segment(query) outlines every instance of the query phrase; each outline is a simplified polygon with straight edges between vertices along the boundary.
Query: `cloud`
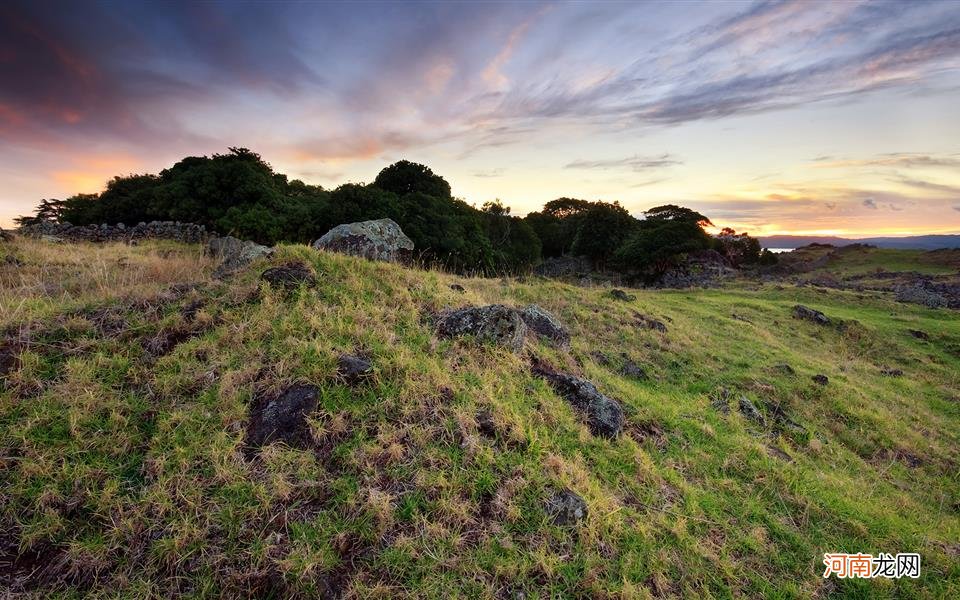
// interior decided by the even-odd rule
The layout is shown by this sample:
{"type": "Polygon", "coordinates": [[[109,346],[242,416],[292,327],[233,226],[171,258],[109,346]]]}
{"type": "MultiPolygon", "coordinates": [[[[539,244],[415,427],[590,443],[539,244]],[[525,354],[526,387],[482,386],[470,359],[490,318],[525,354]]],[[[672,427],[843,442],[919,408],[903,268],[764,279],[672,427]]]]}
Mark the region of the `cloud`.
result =
{"type": "Polygon", "coordinates": [[[472,171],[471,175],[478,178],[496,178],[502,176],[505,170],[502,168],[497,168],[493,169],[472,171]]]}
{"type": "Polygon", "coordinates": [[[576,160],[565,165],[564,169],[600,169],[600,170],[625,168],[637,172],[668,167],[683,164],[681,161],[666,153],[658,156],[646,157],[638,155],[620,159],[594,160],[576,160]]]}
{"type": "Polygon", "coordinates": [[[856,159],[840,159],[819,161],[815,168],[847,168],[870,167],[906,168],[944,167],[953,168],[960,168],[960,154],[887,153],[868,158],[856,159]]]}
{"type": "Polygon", "coordinates": [[[919,189],[927,190],[960,196],[960,187],[956,186],[931,182],[924,180],[915,179],[903,177],[891,181],[919,189]]]}
{"type": "Polygon", "coordinates": [[[877,210],[878,208],[875,198],[867,198],[862,201],[862,205],[867,208],[873,210],[877,210]]]}
{"type": "Polygon", "coordinates": [[[956,211],[960,211],[960,205],[956,205],[951,208],[956,211]]]}

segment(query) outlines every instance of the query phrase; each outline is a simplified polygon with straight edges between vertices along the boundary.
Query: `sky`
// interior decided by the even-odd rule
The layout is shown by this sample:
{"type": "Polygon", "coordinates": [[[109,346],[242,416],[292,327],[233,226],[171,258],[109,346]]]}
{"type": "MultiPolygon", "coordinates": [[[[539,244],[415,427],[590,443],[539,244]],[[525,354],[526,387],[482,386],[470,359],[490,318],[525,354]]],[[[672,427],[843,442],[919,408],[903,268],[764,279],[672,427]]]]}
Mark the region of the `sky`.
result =
{"type": "Polygon", "coordinates": [[[160,171],[186,156],[225,152],[229,146],[249,147],[289,177],[331,188],[345,182],[371,182],[382,167],[402,158],[426,164],[450,182],[455,195],[475,205],[498,198],[521,216],[561,196],[620,202],[634,214],[667,202],[695,208],[718,224],[757,235],[783,234],[890,235],[960,233],[960,0],[929,2],[784,1],[704,2],[353,2],[349,3],[163,2],[62,2],[6,0],[0,4],[0,227],[43,200],[99,191],[113,175],[160,171]]]}

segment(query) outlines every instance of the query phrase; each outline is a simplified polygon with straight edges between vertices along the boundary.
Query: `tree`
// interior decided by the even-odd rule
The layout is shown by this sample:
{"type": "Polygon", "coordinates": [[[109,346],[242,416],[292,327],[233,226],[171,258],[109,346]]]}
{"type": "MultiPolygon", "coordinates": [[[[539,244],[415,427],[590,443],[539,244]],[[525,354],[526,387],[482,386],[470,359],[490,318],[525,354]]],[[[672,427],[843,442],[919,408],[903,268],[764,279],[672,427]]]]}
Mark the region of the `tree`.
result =
{"type": "Polygon", "coordinates": [[[445,179],[436,174],[427,166],[405,160],[401,160],[381,170],[373,183],[376,187],[393,193],[401,197],[410,193],[420,193],[439,198],[448,199],[452,198],[450,185],[445,179]]]}
{"type": "Polygon", "coordinates": [[[761,248],[759,241],[755,238],[749,236],[746,232],[738,234],[733,228],[725,227],[714,239],[713,248],[725,256],[733,266],[740,266],[744,264],[754,264],[760,260],[761,248]]]}
{"type": "Polygon", "coordinates": [[[614,262],[619,269],[630,274],[654,278],[679,262],[685,254],[710,248],[710,238],[697,224],[686,220],[665,220],[656,225],[637,229],[615,253],[614,262]]]}
{"type": "Polygon", "coordinates": [[[571,249],[572,254],[587,256],[598,266],[603,267],[607,261],[621,245],[630,233],[635,229],[637,222],[619,203],[594,202],[585,210],[576,214],[577,226],[571,249]]]}
{"type": "Polygon", "coordinates": [[[31,225],[47,221],[56,222],[60,221],[66,205],[65,201],[50,199],[51,200],[43,199],[36,209],[33,216],[21,216],[13,219],[18,226],[31,225]]]}
{"type": "Polygon", "coordinates": [[[655,226],[664,221],[674,221],[690,223],[703,227],[713,225],[709,218],[691,209],[674,205],[662,205],[650,209],[644,212],[646,225],[651,226],[655,226]]]}

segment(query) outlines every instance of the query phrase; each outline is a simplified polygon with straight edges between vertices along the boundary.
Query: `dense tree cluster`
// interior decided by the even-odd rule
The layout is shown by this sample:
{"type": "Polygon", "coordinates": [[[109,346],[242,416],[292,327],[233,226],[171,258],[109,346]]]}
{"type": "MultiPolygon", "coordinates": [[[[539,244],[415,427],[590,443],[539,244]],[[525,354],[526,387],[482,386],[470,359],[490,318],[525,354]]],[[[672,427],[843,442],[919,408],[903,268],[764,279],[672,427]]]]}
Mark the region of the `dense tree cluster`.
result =
{"type": "Polygon", "coordinates": [[[79,225],[173,220],[198,223],[209,229],[270,245],[279,241],[310,242],[338,224],[378,218],[393,218],[414,242],[423,261],[462,271],[491,274],[526,271],[543,258],[571,254],[589,257],[597,268],[612,268],[634,276],[651,277],[676,264],[687,254],[713,248],[735,265],[761,261],[762,257],[757,239],[726,229],[713,238],[702,229],[713,224],[704,216],[689,209],[671,205],[655,207],[636,220],[621,204],[565,198],[550,201],[540,210],[520,219],[498,200],[476,208],[453,196],[448,182],[424,165],[402,160],[383,169],[371,184],[344,184],[330,191],[277,173],[257,154],[245,148],[231,148],[227,154],[186,158],[156,175],[140,174],[114,178],[100,194],[80,194],[64,200],[43,200],[34,216],[19,218],[21,225],[43,219],[79,225]]]}

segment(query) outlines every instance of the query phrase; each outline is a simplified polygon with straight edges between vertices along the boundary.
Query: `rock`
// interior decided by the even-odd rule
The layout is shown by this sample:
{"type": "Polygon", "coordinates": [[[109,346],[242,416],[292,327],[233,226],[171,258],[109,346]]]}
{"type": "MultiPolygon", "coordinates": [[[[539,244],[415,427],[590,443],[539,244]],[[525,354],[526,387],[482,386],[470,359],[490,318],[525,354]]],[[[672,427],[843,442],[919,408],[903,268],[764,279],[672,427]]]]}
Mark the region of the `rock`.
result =
{"type": "Polygon", "coordinates": [[[404,234],[397,223],[390,219],[379,219],[338,225],[313,243],[313,248],[320,250],[327,250],[370,259],[392,262],[405,261],[412,257],[414,245],[411,239],[404,234]]]}
{"type": "Polygon", "coordinates": [[[949,299],[931,284],[925,281],[922,281],[909,285],[898,286],[895,290],[895,297],[897,301],[918,304],[931,308],[942,308],[950,306],[949,299]]]}
{"type": "Polygon", "coordinates": [[[764,420],[763,416],[754,404],[745,396],[740,395],[738,406],[740,411],[746,418],[759,424],[764,424],[764,420]]]}
{"type": "Polygon", "coordinates": [[[882,375],[892,377],[901,377],[904,373],[902,369],[896,368],[882,368],[880,372],[882,375]]]}
{"type": "Polygon", "coordinates": [[[784,363],[774,365],[774,369],[779,372],[786,375],[795,375],[795,371],[791,365],[784,363]]]}
{"type": "Polygon", "coordinates": [[[261,279],[267,282],[272,286],[286,289],[290,289],[298,287],[302,285],[312,286],[316,284],[316,278],[311,268],[305,263],[301,261],[294,261],[266,269],[261,275],[261,279]]]}
{"type": "Polygon", "coordinates": [[[822,325],[826,325],[830,324],[830,319],[821,312],[799,304],[794,306],[792,310],[794,318],[804,319],[822,325]]]}
{"type": "Polygon", "coordinates": [[[926,332],[919,330],[911,330],[913,329],[907,331],[914,337],[921,340],[927,341],[931,338],[926,332]]]}
{"type": "Polygon", "coordinates": [[[661,321],[634,311],[634,316],[637,320],[638,324],[644,327],[663,333],[667,333],[667,326],[661,321]]]}
{"type": "Polygon", "coordinates": [[[12,234],[0,228],[0,241],[11,241],[13,238],[12,234]]]}
{"type": "Polygon", "coordinates": [[[636,379],[646,379],[647,376],[644,370],[638,365],[625,353],[621,353],[621,357],[624,361],[620,372],[624,375],[636,379]]]}
{"type": "Polygon", "coordinates": [[[211,239],[208,243],[207,250],[209,254],[220,258],[223,262],[214,270],[213,277],[222,278],[239,270],[259,258],[268,257],[273,254],[273,249],[250,241],[243,241],[231,236],[226,236],[211,239]]]}
{"type": "Polygon", "coordinates": [[[40,240],[46,243],[59,244],[65,243],[62,237],[46,234],[40,236],[40,240]]]}
{"type": "Polygon", "coordinates": [[[357,385],[373,375],[373,367],[371,362],[361,357],[347,354],[341,354],[338,358],[337,377],[349,385],[357,385]]]}
{"type": "Polygon", "coordinates": [[[591,260],[585,256],[566,256],[545,258],[541,264],[534,268],[534,274],[545,277],[558,278],[563,278],[582,277],[589,274],[592,270],[591,260]]]}
{"type": "Polygon", "coordinates": [[[711,401],[711,404],[715,409],[724,414],[728,414],[730,409],[729,402],[731,395],[731,391],[725,387],[720,387],[713,392],[710,397],[711,401]]]}
{"type": "Polygon", "coordinates": [[[588,515],[588,508],[586,502],[577,494],[567,489],[563,489],[555,493],[546,500],[545,507],[545,511],[555,525],[562,526],[574,525],[586,518],[588,515]]]}
{"type": "Polygon", "coordinates": [[[15,255],[11,254],[7,254],[4,258],[4,263],[10,266],[19,267],[23,265],[22,261],[19,260],[15,255]]]}
{"type": "Polygon", "coordinates": [[[298,384],[290,387],[278,396],[256,398],[252,406],[245,444],[248,457],[258,448],[276,441],[281,441],[292,447],[301,449],[311,447],[313,440],[306,417],[316,409],[319,390],[316,386],[305,384],[298,384]]]}
{"type": "Polygon", "coordinates": [[[166,221],[162,222],[156,221],[148,223],[142,222],[133,227],[128,227],[121,223],[115,225],[105,224],[97,224],[77,226],[64,222],[43,221],[21,226],[18,231],[23,235],[42,239],[45,235],[59,238],[64,241],[115,242],[124,242],[135,246],[137,239],[167,239],[187,243],[201,243],[210,236],[203,225],[166,221]]]}
{"type": "Polygon", "coordinates": [[[598,391],[594,384],[581,378],[568,374],[557,372],[543,362],[536,361],[533,368],[533,372],[547,380],[558,394],[573,406],[578,412],[586,417],[587,423],[593,435],[608,438],[614,438],[618,436],[623,428],[625,420],[623,410],[619,402],[608,397],[598,391]]]}
{"type": "Polygon", "coordinates": [[[448,287],[452,290],[460,293],[464,293],[465,292],[465,288],[461,285],[456,283],[453,283],[448,287]]]}
{"type": "Polygon", "coordinates": [[[469,307],[442,313],[437,322],[437,333],[445,338],[465,335],[475,335],[479,340],[486,341],[518,351],[521,349],[528,328],[517,310],[498,304],[475,307],[469,307]]]}
{"type": "Polygon", "coordinates": [[[636,300],[636,296],[615,288],[609,291],[608,295],[612,298],[616,300],[624,301],[629,302],[636,300]]]}
{"type": "Polygon", "coordinates": [[[554,341],[561,345],[565,345],[569,343],[570,339],[570,333],[557,318],[547,311],[534,304],[523,308],[520,312],[520,317],[529,329],[539,335],[554,341]]]}
{"type": "Polygon", "coordinates": [[[600,351],[593,351],[588,354],[594,361],[601,365],[609,366],[611,362],[608,356],[604,353],[600,351]]]}
{"type": "Polygon", "coordinates": [[[490,411],[485,409],[478,412],[476,419],[478,431],[486,437],[492,439],[496,438],[497,432],[497,428],[493,416],[490,411]]]}
{"type": "Polygon", "coordinates": [[[812,376],[812,380],[817,384],[822,386],[826,386],[829,382],[828,376],[821,374],[817,374],[812,376]]]}

